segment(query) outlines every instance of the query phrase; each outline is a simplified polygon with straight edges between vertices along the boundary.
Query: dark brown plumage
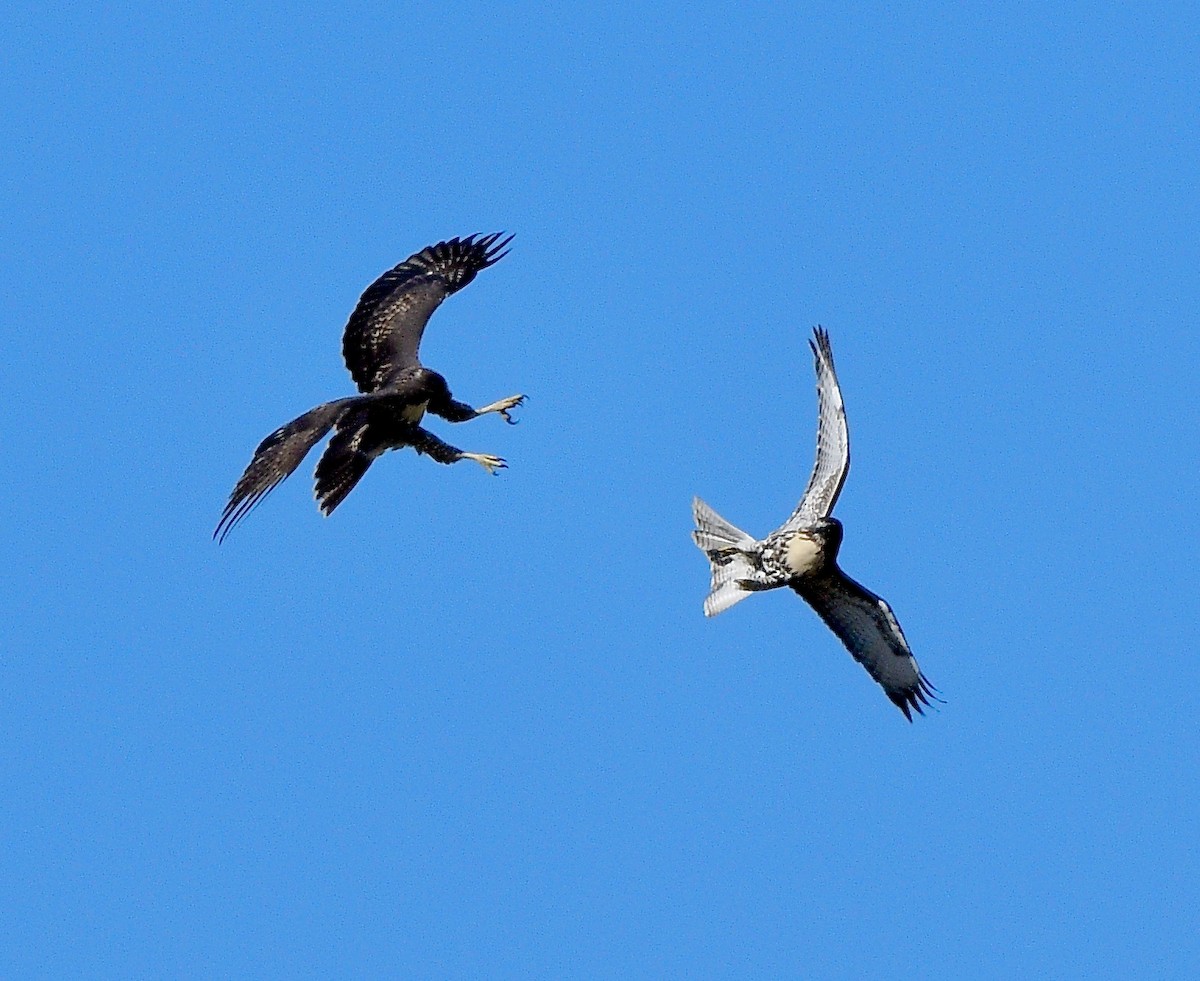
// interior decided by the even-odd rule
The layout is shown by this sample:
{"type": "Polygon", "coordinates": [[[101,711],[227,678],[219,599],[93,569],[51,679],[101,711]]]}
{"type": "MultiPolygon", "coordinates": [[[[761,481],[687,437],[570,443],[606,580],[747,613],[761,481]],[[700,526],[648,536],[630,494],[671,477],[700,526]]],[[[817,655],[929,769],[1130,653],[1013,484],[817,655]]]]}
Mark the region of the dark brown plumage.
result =
{"type": "Polygon", "coordinates": [[[464,452],[445,443],[419,425],[427,411],[453,422],[464,422],[493,411],[512,424],[509,410],[525,401],[525,395],[513,395],[479,409],[454,399],[444,377],[420,364],[418,350],[426,324],[442,301],[503,257],[512,238],[496,233],[451,239],[422,250],[379,277],[363,294],[345,327],[343,342],[344,360],[361,394],[319,405],[272,433],[261,443],[231,495],[213,535],[220,541],[276,486],[294,472],[308,452],[333,429],[335,433],[315,470],[315,494],[321,511],[327,516],[342,502],[378,456],[389,450],[409,446],[443,464],[470,458],[492,473],[507,466],[503,459],[487,454],[464,452]]]}

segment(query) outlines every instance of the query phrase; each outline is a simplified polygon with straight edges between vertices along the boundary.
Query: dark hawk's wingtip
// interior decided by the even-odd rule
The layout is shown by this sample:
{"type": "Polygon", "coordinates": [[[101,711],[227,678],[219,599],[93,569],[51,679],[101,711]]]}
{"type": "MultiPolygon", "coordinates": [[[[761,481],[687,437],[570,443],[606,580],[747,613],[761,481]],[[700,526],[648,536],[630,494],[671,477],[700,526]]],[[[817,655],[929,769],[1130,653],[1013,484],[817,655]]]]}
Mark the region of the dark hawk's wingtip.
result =
{"type": "Polygon", "coordinates": [[[507,248],[515,237],[515,233],[509,235],[505,238],[505,231],[500,231],[480,237],[478,232],[470,238],[473,239],[478,238],[478,242],[473,243],[475,247],[481,249],[483,254],[482,265],[486,267],[494,264],[508,254],[511,250],[507,248]]]}
{"type": "Polygon", "coordinates": [[[475,233],[462,237],[451,238],[429,247],[412,258],[425,257],[444,265],[443,271],[457,287],[463,286],[478,272],[495,264],[512,250],[507,248],[516,236],[500,231],[487,234],[475,233]],[[455,270],[463,281],[459,282],[450,270],[455,270]],[[469,275],[463,276],[461,271],[468,271],[469,275]]]}
{"type": "Polygon", "coordinates": [[[225,508],[212,536],[218,545],[222,544],[230,533],[257,505],[265,494],[265,490],[242,497],[232,498],[225,508]]]}
{"type": "Polygon", "coordinates": [[[246,518],[278,484],[278,480],[253,489],[247,488],[237,488],[224,509],[220,520],[213,533],[213,538],[219,546],[223,543],[232,530],[246,518]]]}

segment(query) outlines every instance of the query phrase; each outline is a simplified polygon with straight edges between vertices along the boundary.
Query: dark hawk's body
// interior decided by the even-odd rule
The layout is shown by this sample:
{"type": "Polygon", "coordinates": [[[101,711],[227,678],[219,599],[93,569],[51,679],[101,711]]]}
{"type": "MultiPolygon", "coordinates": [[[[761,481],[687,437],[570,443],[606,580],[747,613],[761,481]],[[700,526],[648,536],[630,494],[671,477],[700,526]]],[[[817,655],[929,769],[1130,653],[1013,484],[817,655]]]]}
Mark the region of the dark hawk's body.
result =
{"type": "Polygon", "coordinates": [[[458,424],[492,412],[513,423],[508,411],[524,401],[524,395],[514,395],[479,409],[455,400],[444,377],[420,364],[418,350],[427,321],[445,298],[470,283],[480,271],[501,259],[511,239],[497,234],[457,238],[423,249],[381,276],[362,295],[343,332],[343,358],[361,394],[320,405],[272,433],[260,445],[234,489],[213,536],[221,539],[280,482],[293,473],[308,452],[333,429],[335,433],[318,463],[315,476],[315,494],[320,510],[328,516],[345,498],[377,457],[389,450],[408,446],[440,463],[449,464],[469,458],[493,473],[507,465],[501,458],[487,454],[465,452],[447,444],[420,425],[427,412],[458,424]]]}
{"type": "Polygon", "coordinates": [[[699,498],[693,501],[694,540],[709,558],[712,574],[711,591],[704,604],[705,615],[716,616],[753,593],[787,586],[806,600],[911,722],[911,710],[921,713],[936,691],[921,672],[891,609],[885,601],[846,575],[836,563],[843,536],[842,524],[830,515],[849,470],[848,428],[827,332],[817,327],[811,344],[816,364],[819,416],[816,462],[803,498],[785,524],[760,541],[728,523],[699,498]]]}

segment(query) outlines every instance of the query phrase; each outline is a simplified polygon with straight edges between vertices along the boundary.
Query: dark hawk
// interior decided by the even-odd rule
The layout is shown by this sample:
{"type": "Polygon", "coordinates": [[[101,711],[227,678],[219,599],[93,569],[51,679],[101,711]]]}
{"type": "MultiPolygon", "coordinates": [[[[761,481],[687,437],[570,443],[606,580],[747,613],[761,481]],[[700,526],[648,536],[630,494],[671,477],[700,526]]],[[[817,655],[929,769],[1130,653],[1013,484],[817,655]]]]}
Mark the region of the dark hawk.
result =
{"type": "Polygon", "coordinates": [[[304,456],[333,429],[334,433],[315,470],[315,494],[320,510],[327,516],[343,501],[377,457],[387,451],[408,446],[444,465],[471,459],[493,474],[507,463],[497,456],[462,451],[444,442],[420,425],[427,411],[457,424],[493,412],[513,424],[509,410],[525,401],[525,395],[513,395],[478,409],[454,399],[444,377],[420,364],[417,351],[427,322],[444,299],[469,284],[479,272],[502,259],[512,238],[498,233],[454,238],[423,249],[379,277],[362,295],[345,328],[342,354],[360,394],[319,405],[269,435],[260,445],[232,492],[213,536],[220,540],[272,490],[297,469],[304,456]]]}
{"type": "Polygon", "coordinates": [[[836,562],[843,536],[842,522],[830,516],[849,470],[849,442],[844,406],[827,332],[818,326],[810,343],[815,358],[819,415],[816,460],[804,497],[787,521],[763,540],[757,540],[724,520],[699,498],[693,500],[694,541],[708,556],[711,566],[711,591],[704,604],[705,615],[715,616],[755,592],[788,586],[806,601],[911,722],[913,709],[920,714],[937,692],[920,670],[889,604],[846,575],[836,562]]]}

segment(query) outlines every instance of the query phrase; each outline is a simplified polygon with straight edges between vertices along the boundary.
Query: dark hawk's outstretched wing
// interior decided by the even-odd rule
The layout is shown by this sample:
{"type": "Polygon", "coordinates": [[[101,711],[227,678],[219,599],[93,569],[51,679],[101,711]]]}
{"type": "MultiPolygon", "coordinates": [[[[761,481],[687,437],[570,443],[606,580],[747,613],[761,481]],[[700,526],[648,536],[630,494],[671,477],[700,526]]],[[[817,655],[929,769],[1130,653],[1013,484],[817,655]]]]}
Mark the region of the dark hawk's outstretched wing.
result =
{"type": "Polygon", "coordinates": [[[809,527],[818,519],[830,514],[844,484],[849,468],[849,449],[848,430],[842,395],[835,371],[828,333],[818,325],[810,344],[815,360],[819,413],[816,460],[805,492],[797,508],[782,527],[786,530],[809,527]]]}
{"type": "Polygon", "coordinates": [[[398,370],[418,364],[418,348],[426,325],[432,314],[445,298],[470,283],[479,271],[499,261],[514,236],[501,239],[502,233],[451,239],[423,249],[379,277],[362,295],[346,326],[343,339],[343,357],[356,385],[362,393],[378,391],[398,370]]]}
{"type": "Polygon", "coordinates": [[[231,530],[278,485],[295,471],[308,452],[353,408],[370,400],[363,396],[353,396],[317,406],[268,435],[256,449],[251,461],[235,486],[213,535],[221,543],[231,530]]]}
{"type": "Polygon", "coordinates": [[[789,585],[812,607],[858,661],[911,722],[914,708],[920,715],[931,698],[937,699],[936,690],[920,670],[890,606],[881,598],[847,576],[834,563],[823,574],[795,579],[789,585]]]}

